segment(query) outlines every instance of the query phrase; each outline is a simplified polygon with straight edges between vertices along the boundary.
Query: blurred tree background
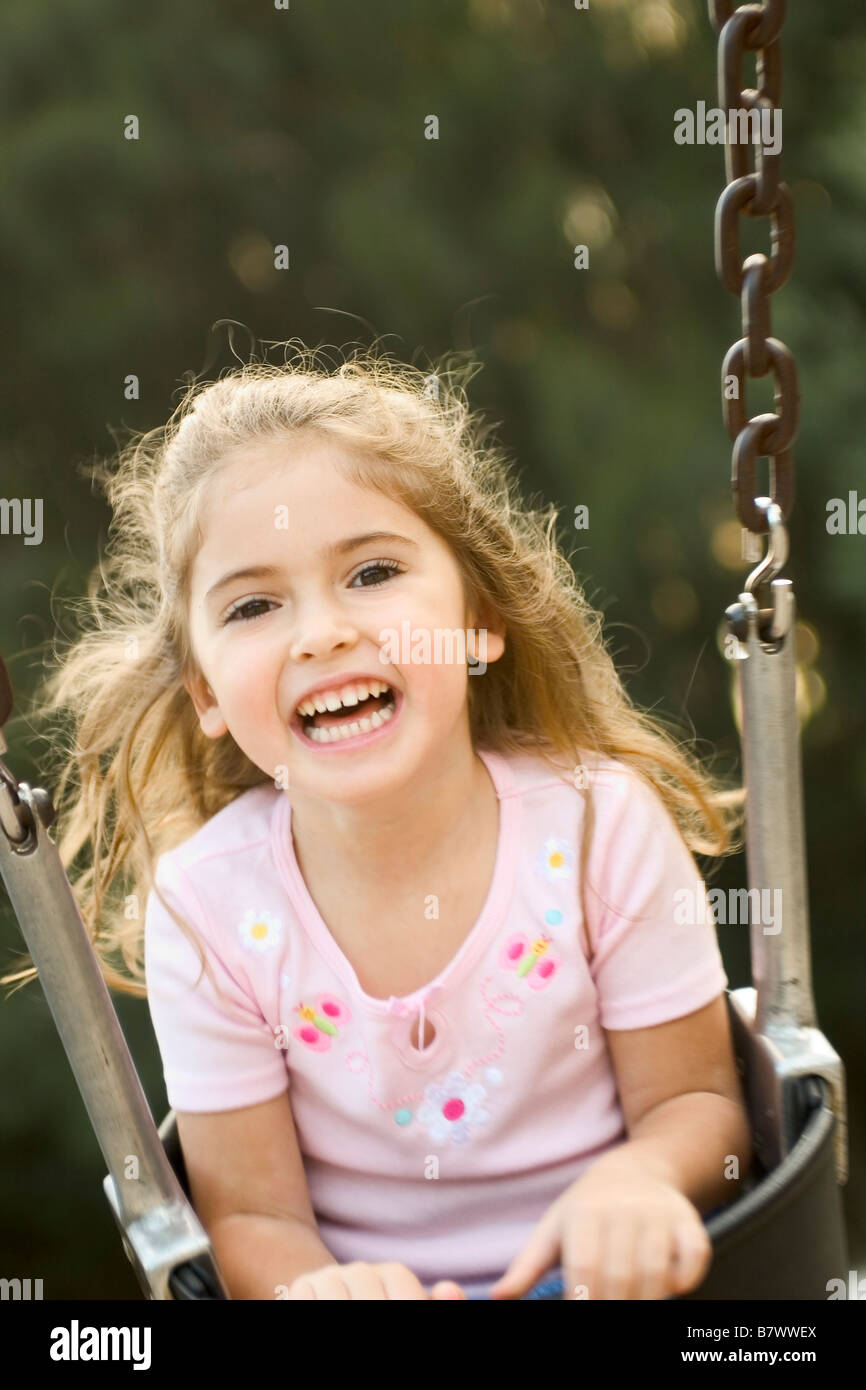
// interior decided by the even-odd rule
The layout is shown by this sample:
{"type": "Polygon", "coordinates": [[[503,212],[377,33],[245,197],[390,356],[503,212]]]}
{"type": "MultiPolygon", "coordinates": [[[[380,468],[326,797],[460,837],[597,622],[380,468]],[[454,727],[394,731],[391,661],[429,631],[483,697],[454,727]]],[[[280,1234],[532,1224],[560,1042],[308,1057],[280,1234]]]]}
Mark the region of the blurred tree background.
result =
{"type": "MultiPolygon", "coordinates": [[[[93,456],[112,452],[125,432],[163,423],[189,373],[210,377],[248,357],[255,342],[370,343],[423,366],[442,351],[471,352],[484,364],[468,390],[516,461],[524,491],[560,507],[560,534],[593,603],[604,611],[611,648],[634,701],[678,719],[721,773],[739,774],[732,668],[722,657],[723,614],[747,574],[730,493],[730,445],[720,414],[722,355],[741,333],[740,305],[717,281],[712,252],[714,207],[725,180],[722,147],[674,143],[674,110],[716,104],[716,37],[700,0],[591,0],[588,10],[537,0],[292,0],[288,9],[236,0],[129,6],[114,0],[62,0],[49,8],[5,0],[0,55],[4,187],[0,207],[4,313],[0,493],[45,499],[42,544],[0,535],[3,587],[0,641],[17,693],[8,760],[18,776],[39,784],[40,750],[25,721],[45,645],[70,630],[62,600],[82,594],[106,537],[109,512],[79,470],[93,456]],[[574,269],[574,246],[589,246],[589,270],[574,269]],[[141,378],[140,400],[124,398],[128,375],[141,378]],[[289,247],[289,269],[275,269],[274,246],[289,247]],[[589,529],[573,529],[577,505],[589,507],[589,529]],[[139,117],[140,139],[123,138],[128,115],[139,117]],[[439,117],[439,139],[424,138],[429,114],[439,117]]],[[[802,399],[789,567],[799,606],[798,652],[815,986],[820,1023],[847,1065],[853,1171],[845,1195],[853,1267],[866,1271],[862,875],[866,782],[863,659],[866,537],[827,534],[827,500],[866,494],[863,431],[866,174],[866,34],[857,0],[790,7],[783,33],[784,176],[793,194],[798,241],[793,277],[772,300],[772,330],[796,355],[802,399]]],[[[104,1164],[38,982],[0,1004],[0,1275],[43,1277],[45,1298],[140,1296],[102,1190],[104,1164]]],[[[117,997],[117,1009],[157,1121],[168,1108],[146,1003],[117,997]]],[[[731,987],[748,983],[748,928],[719,928],[731,987]]],[[[0,943],[4,971],[24,944],[3,892],[0,943]]],[[[770,249],[766,218],[744,228],[741,253],[770,249]]],[[[745,856],[725,860],[713,886],[745,886],[745,856]]],[[[749,386],[749,413],[773,409],[771,376],[749,386]]]]}

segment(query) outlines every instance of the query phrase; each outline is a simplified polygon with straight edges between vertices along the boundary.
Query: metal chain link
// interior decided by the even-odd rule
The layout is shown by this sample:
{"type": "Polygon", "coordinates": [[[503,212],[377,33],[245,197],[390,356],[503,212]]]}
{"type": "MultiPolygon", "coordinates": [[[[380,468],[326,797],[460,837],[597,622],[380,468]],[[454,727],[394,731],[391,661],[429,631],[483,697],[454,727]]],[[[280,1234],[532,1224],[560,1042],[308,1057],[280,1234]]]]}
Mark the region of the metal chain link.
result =
{"type": "Polygon", "coordinates": [[[770,295],[786,283],[793,267],[795,241],[793,207],[789,187],[780,180],[780,153],[765,153],[762,142],[755,143],[755,171],[748,170],[747,144],[730,143],[729,112],[738,109],[768,113],[769,123],[780,103],[782,72],[780,36],[787,0],[766,0],[734,7],[733,0],[708,0],[710,19],[718,33],[718,101],[725,114],[725,163],[727,186],[717,202],[715,217],[715,266],[723,286],[741,298],[744,337],[731,346],[722,365],[723,420],[734,445],[732,457],[732,488],[737,515],[744,529],[744,558],[759,559],[756,537],[769,531],[766,509],[756,505],[756,459],[765,456],[770,460],[770,495],[787,521],[795,499],[792,445],[798,428],[799,400],[796,365],[790,350],[770,333],[770,295]],[[771,217],[771,256],[759,253],[739,261],[739,215],[771,217]],[[746,378],[761,378],[772,370],[775,380],[774,411],[746,419],[746,378]],[[756,52],[757,89],[744,87],[745,53],[756,52]],[[726,379],[735,378],[737,398],[727,399],[726,379]],[[745,541],[752,541],[747,555],[745,541]]]}

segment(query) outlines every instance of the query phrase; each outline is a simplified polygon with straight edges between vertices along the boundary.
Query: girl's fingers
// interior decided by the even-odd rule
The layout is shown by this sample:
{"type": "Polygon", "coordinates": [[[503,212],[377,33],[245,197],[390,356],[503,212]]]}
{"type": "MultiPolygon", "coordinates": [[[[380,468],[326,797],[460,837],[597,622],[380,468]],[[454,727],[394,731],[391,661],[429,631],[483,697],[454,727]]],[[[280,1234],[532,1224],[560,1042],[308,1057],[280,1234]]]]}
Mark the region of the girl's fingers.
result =
{"type": "Polygon", "coordinates": [[[411,1269],[399,1262],[383,1262],[374,1267],[379,1271],[384,1287],[384,1297],[389,1300],[410,1301],[428,1301],[434,1294],[428,1294],[423,1284],[411,1269]]]}
{"type": "Polygon", "coordinates": [[[703,1224],[695,1222],[677,1227],[674,1234],[674,1242],[672,1271],[673,1291],[677,1294],[689,1291],[703,1281],[712,1261],[712,1244],[703,1224]]]}
{"type": "Polygon", "coordinates": [[[668,1297],[673,1289],[673,1267],[676,1251],[674,1235],[669,1225],[662,1223],[651,1223],[642,1230],[636,1244],[637,1273],[634,1297],[639,1300],[660,1300],[668,1297]]]}
{"type": "Polygon", "coordinates": [[[640,1225],[629,1219],[599,1218],[570,1225],[563,1237],[564,1299],[617,1300],[661,1300],[690,1290],[702,1281],[712,1260],[712,1246],[703,1226],[687,1224],[673,1228],[662,1221],[640,1225]]]}
{"type": "Polygon", "coordinates": [[[659,1300],[690,1291],[702,1282],[713,1260],[712,1244],[697,1211],[692,1219],[682,1213],[643,1211],[629,1206],[621,1210],[609,1207],[592,1210],[574,1208],[566,1214],[562,1232],[563,1299],[603,1300],[659,1300]]]}
{"type": "Polygon", "coordinates": [[[444,1280],[440,1280],[433,1285],[430,1295],[431,1299],[444,1300],[467,1300],[467,1296],[463,1289],[454,1281],[444,1280]]]}
{"type": "Polygon", "coordinates": [[[292,1282],[287,1295],[287,1301],[302,1300],[316,1300],[316,1295],[315,1290],[312,1284],[309,1280],[301,1278],[297,1278],[292,1282]]]}
{"type": "Polygon", "coordinates": [[[597,1284],[598,1292],[594,1291],[590,1284],[589,1299],[616,1300],[632,1299],[635,1295],[636,1257],[636,1246],[639,1227],[627,1216],[620,1219],[613,1217],[609,1218],[605,1227],[601,1263],[597,1284]]]}
{"type": "Polygon", "coordinates": [[[564,1289],[564,1300],[594,1299],[598,1297],[598,1273],[602,1257],[604,1226],[603,1221],[596,1217],[587,1217],[583,1220],[569,1222],[564,1233],[562,1261],[564,1289]]]}
{"type": "Polygon", "coordinates": [[[533,1231],[524,1247],[510,1264],[508,1270],[490,1289],[490,1298],[518,1298],[530,1289],[541,1276],[557,1262],[560,1251],[560,1217],[556,1203],[545,1214],[533,1231]]]}

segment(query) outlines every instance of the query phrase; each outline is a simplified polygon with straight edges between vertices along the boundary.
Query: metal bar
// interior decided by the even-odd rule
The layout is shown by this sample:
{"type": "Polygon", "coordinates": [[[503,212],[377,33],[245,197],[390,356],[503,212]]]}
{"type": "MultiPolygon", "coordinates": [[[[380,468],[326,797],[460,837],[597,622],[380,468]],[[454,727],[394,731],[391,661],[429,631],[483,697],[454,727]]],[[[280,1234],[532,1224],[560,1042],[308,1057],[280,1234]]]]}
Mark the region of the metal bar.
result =
{"type": "Polygon", "coordinates": [[[727,611],[730,627],[742,644],[738,673],[742,715],[741,740],[746,788],[746,847],[749,889],[752,989],[736,991],[731,1000],[754,1038],[750,1084],[750,1109],[757,1152],[767,1169],[776,1167],[791,1150],[801,1130],[803,1117],[792,1110],[790,1077],[819,1074],[829,1082],[837,1121],[835,1143],[837,1181],[846,1182],[848,1169],[845,1075],[842,1061],[817,1026],[812,980],[800,748],[795,683],[795,602],[790,579],[776,578],[771,583],[773,624],[785,634],[770,642],[760,633],[761,614],[755,594],[746,590],[727,611]],[[774,906],[770,914],[759,910],[765,902],[774,906]]]}
{"type": "MultiPolygon", "coordinates": [[[[751,915],[752,980],[757,990],[757,1028],[767,1033],[777,1026],[815,1027],[816,1015],[812,984],[799,733],[795,695],[794,599],[790,580],[776,580],[772,588],[780,596],[786,634],[778,643],[766,644],[759,639],[756,622],[751,622],[746,657],[740,664],[743,721],[742,738],[745,783],[748,789],[746,826],[750,900],[753,888],[770,895],[767,902],[780,904],[782,917],[770,926],[751,915]]],[[[747,612],[757,613],[757,605],[751,593],[739,596],[747,612]]]]}
{"type": "MultiPolygon", "coordinates": [[[[170,1298],[167,1279],[174,1266],[201,1255],[212,1255],[210,1243],[167,1158],[91,944],[56,847],[39,815],[40,799],[47,797],[18,782],[17,797],[27,811],[31,831],[15,844],[0,830],[0,870],[109,1172],[112,1206],[140,1278],[153,1298],[170,1298]]],[[[8,785],[2,785],[0,796],[9,797],[8,785]]]]}

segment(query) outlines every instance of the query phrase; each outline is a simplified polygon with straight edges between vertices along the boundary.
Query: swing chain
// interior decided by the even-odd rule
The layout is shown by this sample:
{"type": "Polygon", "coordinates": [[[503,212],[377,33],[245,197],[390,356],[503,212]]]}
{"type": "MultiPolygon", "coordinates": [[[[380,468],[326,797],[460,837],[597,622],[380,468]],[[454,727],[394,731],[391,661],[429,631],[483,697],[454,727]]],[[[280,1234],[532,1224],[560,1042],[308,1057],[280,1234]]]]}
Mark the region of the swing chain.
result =
{"type": "Polygon", "coordinates": [[[744,336],[729,348],[722,366],[722,404],[724,424],[734,445],[732,456],[732,489],[737,514],[743,529],[744,559],[760,559],[757,537],[768,532],[767,510],[757,499],[756,459],[769,458],[770,500],[778,505],[783,521],[790,516],[794,497],[792,447],[798,429],[799,399],[796,365],[791,351],[770,333],[770,295],[787,283],[792,268],[795,242],[793,208],[789,187],[780,180],[781,122],[779,118],[779,149],[774,153],[766,147],[779,110],[782,74],[780,34],[785,15],[786,0],[764,0],[764,4],[750,3],[735,8],[734,0],[708,0],[710,18],[718,33],[718,97],[725,119],[725,164],[727,184],[718,201],[715,216],[715,265],[723,287],[740,296],[744,336]],[[770,216],[771,255],[753,254],[739,261],[739,216],[770,216]],[[772,370],[775,379],[774,412],[747,418],[745,393],[747,377],[760,378],[772,370]],[[731,120],[738,122],[735,137],[755,126],[761,135],[755,142],[755,171],[747,169],[747,142],[731,138],[731,120]],[[745,86],[744,66],[747,52],[755,52],[758,89],[745,86]]]}

